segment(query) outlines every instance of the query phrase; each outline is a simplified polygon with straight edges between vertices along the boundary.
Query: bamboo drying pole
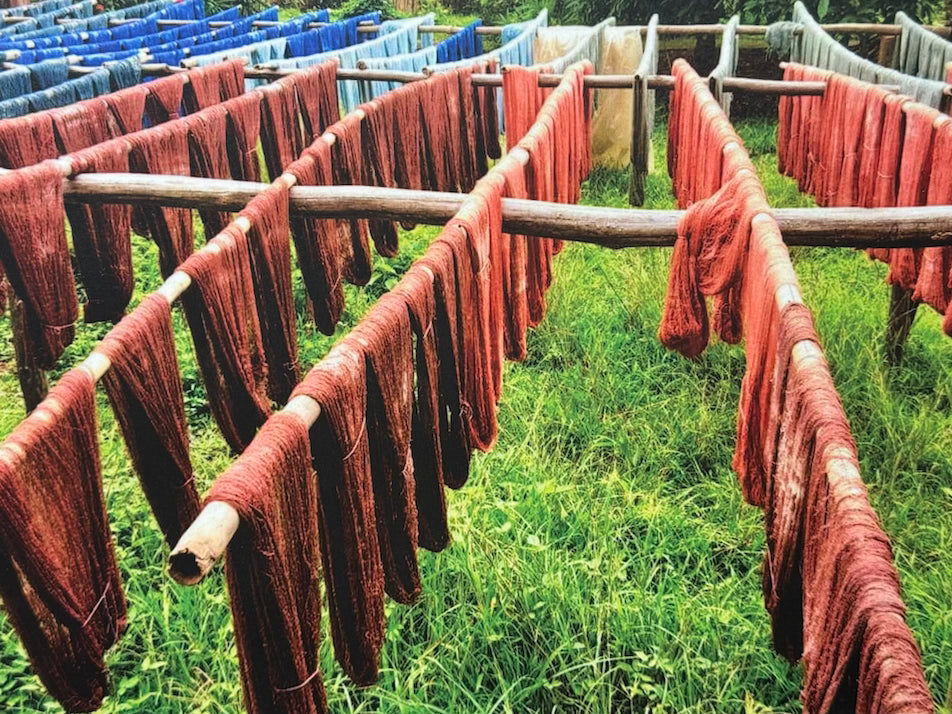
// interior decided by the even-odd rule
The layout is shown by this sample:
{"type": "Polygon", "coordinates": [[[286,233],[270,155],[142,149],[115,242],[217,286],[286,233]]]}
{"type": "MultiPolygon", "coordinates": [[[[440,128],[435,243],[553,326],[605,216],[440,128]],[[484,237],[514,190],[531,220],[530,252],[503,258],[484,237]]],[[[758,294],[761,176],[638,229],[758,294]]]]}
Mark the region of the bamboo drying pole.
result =
{"type": "MultiPolygon", "coordinates": [[[[926,247],[952,244],[952,206],[921,206],[893,208],[799,208],[773,209],[787,245],[868,248],[926,247]]],[[[507,232],[589,243],[612,249],[673,246],[678,224],[685,211],[608,208],[503,198],[503,228],[507,232]]],[[[141,203],[185,208],[239,211],[268,184],[192,177],[137,174],[88,173],[64,180],[64,200],[73,203],[141,203]]],[[[361,218],[398,220],[442,226],[462,207],[466,194],[361,186],[295,186],[290,193],[291,213],[320,218],[361,218]]]]}
{"type": "MultiPolygon", "coordinates": [[[[728,77],[722,82],[725,90],[777,96],[822,96],[825,91],[826,81],[798,81],[735,77],[728,77]]],[[[337,80],[374,81],[408,83],[427,79],[433,73],[395,70],[361,69],[359,61],[357,69],[338,68],[337,80]]],[[[583,77],[584,86],[589,89],[617,89],[632,90],[632,77],[628,75],[593,75],[583,77]]],[[[245,79],[260,79],[272,81],[303,71],[296,68],[271,69],[245,67],[244,73],[245,79]]],[[[190,67],[176,67],[164,64],[143,63],[140,68],[144,76],[165,76],[189,71],[190,67]]],[[[659,90],[671,90],[674,86],[674,77],[670,75],[652,75],[647,78],[649,88],[659,90]]],[[[472,75],[472,83],[477,86],[502,87],[502,74],[485,74],[472,75]]],[[[561,74],[540,74],[538,78],[539,87],[557,87],[561,79],[561,74]]],[[[97,67],[70,67],[70,73],[79,76],[93,72],[97,67]]],[[[877,85],[887,91],[899,92],[899,85],[877,85]]]]}

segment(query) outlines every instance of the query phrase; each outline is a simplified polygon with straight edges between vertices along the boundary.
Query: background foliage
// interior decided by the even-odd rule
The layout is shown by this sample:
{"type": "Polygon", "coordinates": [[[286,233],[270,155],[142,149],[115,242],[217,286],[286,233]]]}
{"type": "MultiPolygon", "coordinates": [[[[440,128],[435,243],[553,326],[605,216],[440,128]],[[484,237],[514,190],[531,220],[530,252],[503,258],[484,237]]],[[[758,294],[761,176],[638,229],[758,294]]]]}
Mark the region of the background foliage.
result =
{"type": "MultiPolygon", "coordinates": [[[[793,0],[661,0],[553,0],[549,2],[530,2],[522,5],[516,14],[521,18],[528,16],[532,10],[544,5],[549,7],[553,23],[566,24],[592,24],[613,15],[621,25],[645,23],[653,13],[658,13],[662,22],[673,24],[715,22],[739,13],[744,23],[772,22],[791,18],[793,0]]],[[[892,18],[897,10],[903,10],[921,21],[942,22],[945,18],[943,11],[945,4],[939,0],[804,0],[807,6],[815,16],[829,22],[874,22],[892,18]]],[[[513,4],[504,0],[449,0],[449,5],[456,11],[477,14],[489,22],[501,22],[513,15],[513,4]]]]}

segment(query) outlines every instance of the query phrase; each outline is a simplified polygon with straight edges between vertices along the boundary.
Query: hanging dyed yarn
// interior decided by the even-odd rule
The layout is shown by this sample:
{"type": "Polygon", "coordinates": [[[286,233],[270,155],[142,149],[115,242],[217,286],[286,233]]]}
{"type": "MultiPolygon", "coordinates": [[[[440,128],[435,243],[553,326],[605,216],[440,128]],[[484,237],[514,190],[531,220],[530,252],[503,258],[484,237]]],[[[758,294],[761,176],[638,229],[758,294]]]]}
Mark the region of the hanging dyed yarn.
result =
{"type": "Polygon", "coordinates": [[[226,441],[233,450],[240,453],[251,441],[257,429],[267,419],[270,409],[266,391],[267,375],[257,311],[254,303],[250,260],[247,237],[233,224],[210,242],[211,250],[207,248],[192,255],[180,268],[192,278],[194,284],[183,296],[182,300],[212,413],[226,441]]]}
{"type": "Polygon", "coordinates": [[[51,115],[47,112],[0,121],[0,167],[11,169],[15,169],[33,165],[41,161],[58,157],[54,136],[51,115]]]}
{"type": "Polygon", "coordinates": [[[7,277],[15,292],[25,305],[29,347],[39,367],[50,370],[73,339],[75,322],[78,316],[78,303],[62,214],[63,198],[63,175],[55,163],[46,162],[0,175],[0,194],[5,198],[0,203],[0,259],[7,277]]]}
{"type": "Polygon", "coordinates": [[[303,149],[303,142],[300,119],[294,84],[291,78],[285,78],[263,88],[261,96],[261,137],[262,151],[270,179],[274,182],[283,172],[285,167],[292,163],[300,154],[303,149]]]}
{"type": "MultiPolygon", "coordinates": [[[[182,119],[187,128],[191,175],[208,178],[227,179],[231,176],[226,140],[227,110],[221,105],[215,105],[182,119]]],[[[199,208],[199,214],[203,222],[206,236],[211,237],[216,235],[226,227],[231,219],[231,213],[199,208]]]]}
{"type": "MultiPolygon", "coordinates": [[[[357,114],[351,113],[326,130],[337,138],[331,148],[331,163],[335,185],[360,185],[364,183],[363,179],[365,168],[362,162],[361,141],[361,120],[357,114]]],[[[340,242],[345,250],[343,263],[344,277],[353,284],[365,285],[371,277],[371,257],[368,239],[368,222],[364,219],[342,219],[337,221],[340,242]]]]}
{"type": "MultiPolygon", "coordinates": [[[[128,141],[132,147],[130,154],[130,169],[134,172],[144,173],[189,176],[191,171],[188,146],[188,127],[182,122],[171,122],[127,136],[120,141],[128,141]]],[[[142,214],[149,234],[158,247],[161,273],[165,279],[193,252],[192,214],[190,209],[153,206],[142,206],[142,214]]]]}
{"type": "MultiPolygon", "coordinates": [[[[130,229],[132,209],[129,205],[98,203],[67,203],[65,209],[71,228],[73,245],[87,300],[83,310],[86,322],[110,321],[117,322],[122,316],[132,296],[134,281],[130,229]]],[[[70,155],[74,174],[98,172],[124,172],[129,170],[128,148],[124,141],[108,141],[70,155]]]]}
{"type": "Polygon", "coordinates": [[[145,110],[145,102],[149,92],[148,85],[139,85],[105,95],[102,98],[109,107],[122,135],[130,134],[142,129],[142,121],[145,110]]]}
{"type": "Polygon", "coordinates": [[[183,87],[183,100],[186,111],[191,114],[236,97],[244,92],[244,63],[242,59],[232,59],[205,67],[196,68],[187,73],[188,80],[183,87]]]}
{"type": "Polygon", "coordinates": [[[338,100],[336,75],[338,63],[335,59],[292,75],[299,110],[302,120],[305,144],[312,144],[328,127],[340,120],[340,108],[338,100]]]}
{"type": "Polygon", "coordinates": [[[173,546],[198,513],[199,501],[193,478],[183,397],[168,302],[156,293],[146,298],[104,338],[98,349],[109,358],[111,366],[102,379],[146,497],[168,544],[173,546]]]}
{"type": "Polygon", "coordinates": [[[690,358],[698,357],[707,345],[709,337],[709,327],[705,295],[714,297],[714,327],[721,339],[735,345],[741,338],[740,298],[752,218],[763,208],[758,181],[750,172],[731,177],[712,197],[693,203],[678,224],[678,235],[671,260],[671,268],[659,336],[665,346],[690,358]],[[755,198],[753,202],[748,200],[752,193],[755,198]]]}
{"type": "Polygon", "coordinates": [[[38,408],[9,435],[0,451],[0,590],[7,617],[19,635],[34,669],[45,686],[68,712],[89,712],[98,709],[108,689],[108,673],[103,656],[126,628],[126,606],[104,507],[98,446],[93,378],[78,368],[64,375],[38,408]]]}
{"type": "Polygon", "coordinates": [[[149,93],[146,99],[145,110],[151,124],[160,124],[179,117],[181,112],[185,78],[182,74],[175,74],[149,82],[149,93]]]}
{"type": "Polygon", "coordinates": [[[348,676],[357,684],[369,684],[377,679],[379,653],[385,630],[383,599],[384,579],[376,519],[365,408],[367,395],[364,354],[350,339],[337,345],[299,384],[293,396],[305,394],[321,404],[321,414],[311,431],[311,453],[319,456],[313,461],[318,483],[318,520],[320,531],[321,553],[335,656],[348,676]]]}
{"type": "Polygon", "coordinates": [[[418,528],[418,542],[420,546],[435,552],[442,550],[449,544],[450,536],[446,514],[443,471],[442,422],[439,416],[440,401],[439,392],[440,367],[437,350],[436,300],[434,282],[426,271],[419,266],[413,266],[392,292],[402,298],[406,303],[415,342],[415,362],[416,388],[413,392],[412,430],[410,444],[412,458],[418,528]]]}
{"type": "Polygon", "coordinates": [[[362,348],[366,364],[366,421],[377,528],[386,592],[397,602],[408,604],[417,600],[421,587],[416,555],[418,531],[413,462],[410,447],[412,427],[414,361],[410,319],[405,302],[398,295],[389,294],[383,296],[349,336],[362,348]]]}
{"type": "MultiPolygon", "coordinates": [[[[927,200],[932,164],[932,152],[935,121],[941,116],[939,112],[923,105],[911,102],[904,106],[905,119],[896,198],[896,206],[924,206],[927,200]]],[[[889,251],[890,270],[887,279],[890,283],[897,284],[906,290],[913,290],[917,280],[922,249],[906,248],[896,248],[889,251]]]]}
{"type": "Polygon", "coordinates": [[[439,373],[438,392],[439,402],[437,410],[442,457],[442,471],[445,484],[451,488],[460,489],[469,478],[469,464],[472,447],[470,443],[469,406],[463,394],[463,358],[460,348],[459,299],[453,252],[445,239],[433,242],[426,252],[418,261],[420,268],[432,276],[433,288],[436,310],[434,323],[439,373]]]}
{"type": "MultiPolygon", "coordinates": [[[[365,166],[365,180],[377,186],[395,187],[394,166],[399,159],[396,155],[394,135],[397,119],[394,102],[375,102],[360,106],[366,115],[361,124],[361,138],[362,160],[365,166]]],[[[387,257],[394,257],[398,251],[398,232],[394,221],[376,219],[368,221],[368,228],[378,254],[387,257]]]]}
{"type": "MultiPolygon", "coordinates": [[[[333,334],[344,305],[340,247],[336,221],[296,215],[291,218],[291,231],[295,245],[297,259],[312,306],[317,327],[326,335],[333,334]]],[[[333,184],[330,161],[330,148],[324,141],[318,141],[303,152],[300,159],[289,166],[286,171],[297,178],[297,183],[304,186],[333,184]]]]}
{"type": "Polygon", "coordinates": [[[226,142],[233,180],[253,181],[257,182],[261,180],[261,171],[257,150],[260,128],[260,112],[261,92],[254,91],[223,103],[228,115],[226,142]]]}
{"type": "Polygon", "coordinates": [[[252,199],[241,212],[251,225],[247,238],[251,262],[252,278],[265,358],[268,366],[268,395],[274,402],[285,403],[300,377],[297,355],[297,334],[291,279],[289,227],[289,190],[286,183],[278,181],[252,199]]]}
{"type": "MultiPolygon", "coordinates": [[[[914,299],[928,304],[941,314],[947,314],[948,307],[952,299],[952,248],[945,246],[923,248],[921,256],[921,262],[915,286],[914,299]]],[[[952,162],[946,160],[952,147],[952,120],[943,117],[936,120],[928,192],[926,199],[926,205],[947,205],[952,203],[952,162]]]]}
{"type": "Polygon", "coordinates": [[[266,714],[277,711],[299,714],[315,714],[326,711],[326,698],[318,661],[321,608],[319,583],[320,557],[317,528],[318,494],[311,466],[307,427],[297,415],[278,413],[269,418],[245,453],[214,482],[207,499],[229,503],[240,515],[240,526],[229,544],[226,569],[246,709],[252,714],[266,714]]]}

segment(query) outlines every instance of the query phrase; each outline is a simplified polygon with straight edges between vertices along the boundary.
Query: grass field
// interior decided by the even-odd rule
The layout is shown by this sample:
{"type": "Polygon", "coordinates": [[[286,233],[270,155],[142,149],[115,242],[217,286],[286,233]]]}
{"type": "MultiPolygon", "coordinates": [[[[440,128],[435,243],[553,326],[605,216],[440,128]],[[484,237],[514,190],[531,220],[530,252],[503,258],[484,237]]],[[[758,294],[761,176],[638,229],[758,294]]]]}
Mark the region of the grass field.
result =
{"type": "MultiPolygon", "coordinates": [[[[669,259],[669,250],[611,251],[573,244],[558,258],[548,317],[530,336],[528,360],[507,366],[497,448],[475,459],[471,482],[449,496],[454,544],[439,556],[421,552],[424,594],[412,608],[388,604],[388,630],[379,685],[359,691],[345,681],[326,641],[321,655],[332,710],[338,712],[798,712],[801,671],[773,654],[760,591],[760,565],[764,542],[761,512],[744,504],[730,467],[737,401],[744,365],[743,348],[714,344],[695,363],[663,350],[656,337],[669,259]]],[[[880,357],[888,294],[882,266],[851,250],[800,249],[794,253],[806,300],[812,308],[856,437],[871,498],[894,545],[911,624],[921,648],[936,705],[949,707],[952,658],[952,448],[952,341],[941,336],[938,317],[923,308],[913,331],[903,367],[886,371],[880,357]]],[[[166,549],[141,496],[110,412],[101,398],[100,429],[108,505],[130,606],[130,630],[109,657],[115,685],[103,712],[241,712],[239,678],[222,571],[192,590],[176,586],[164,575],[166,549]]],[[[230,460],[209,417],[181,315],[176,317],[195,462],[202,490],[230,460]]],[[[32,674],[9,624],[0,623],[0,711],[58,711],[32,674]]],[[[350,289],[342,333],[394,281],[437,231],[428,227],[406,235],[399,259],[378,261],[373,283],[365,290],[350,289]]],[[[771,122],[739,124],[775,206],[809,205],[791,182],[776,175],[771,122]]],[[[6,319],[0,320],[0,434],[6,435],[21,416],[6,319]]],[[[625,206],[627,174],[596,170],[585,186],[585,203],[625,206]]],[[[664,126],[656,134],[658,170],[649,178],[647,208],[673,207],[664,167],[664,126]]],[[[158,285],[156,250],[144,241],[137,243],[138,298],[158,285]]],[[[301,323],[302,363],[308,366],[325,354],[331,341],[301,323]]],[[[85,326],[62,364],[71,365],[84,356],[106,328],[85,326]]],[[[303,287],[297,274],[297,293],[303,314],[303,287]]]]}

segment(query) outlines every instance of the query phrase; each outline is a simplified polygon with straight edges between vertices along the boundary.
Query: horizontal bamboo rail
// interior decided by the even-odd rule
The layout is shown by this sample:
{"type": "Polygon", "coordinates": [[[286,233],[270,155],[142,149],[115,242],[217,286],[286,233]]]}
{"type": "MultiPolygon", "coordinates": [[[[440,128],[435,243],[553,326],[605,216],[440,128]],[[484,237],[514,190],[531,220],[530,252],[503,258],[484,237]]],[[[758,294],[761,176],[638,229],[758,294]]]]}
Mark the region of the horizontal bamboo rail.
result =
{"type": "MultiPolygon", "coordinates": [[[[729,77],[722,80],[726,91],[779,96],[823,96],[826,85],[825,81],[798,81],[735,77],[729,77]]],[[[380,81],[408,83],[427,79],[432,73],[394,70],[360,69],[358,64],[358,69],[337,69],[337,80],[380,81]]],[[[619,89],[632,90],[632,77],[628,75],[585,75],[584,86],[589,89],[619,89]]],[[[246,79],[276,80],[301,71],[295,68],[271,69],[246,67],[243,72],[246,79]]],[[[140,68],[144,76],[164,76],[188,71],[188,67],[175,67],[164,64],[143,63],[140,68]]],[[[652,75],[647,78],[648,87],[657,90],[671,90],[674,86],[674,77],[670,75],[652,75]]],[[[473,85],[502,87],[502,74],[473,74],[473,85]]],[[[561,74],[540,74],[538,80],[540,87],[557,87],[561,79],[561,74]]],[[[97,68],[76,66],[69,69],[72,74],[79,76],[93,72],[97,68]]],[[[899,92],[899,85],[877,85],[888,91],[899,92]]]]}
{"type": "MultiPolygon", "coordinates": [[[[788,245],[869,248],[923,247],[952,244],[952,206],[919,206],[900,208],[796,208],[774,209],[773,213],[788,245]]],[[[673,246],[678,224],[685,211],[605,208],[503,198],[503,227],[507,232],[589,243],[611,248],[673,246]]],[[[266,188],[268,184],[192,177],[136,174],[86,173],[64,181],[64,200],[73,203],[144,203],[164,206],[239,212],[252,198],[266,188]]],[[[291,213],[322,218],[369,218],[398,220],[441,226],[454,216],[467,196],[462,194],[364,186],[294,186],[291,190],[291,213]]]]}

